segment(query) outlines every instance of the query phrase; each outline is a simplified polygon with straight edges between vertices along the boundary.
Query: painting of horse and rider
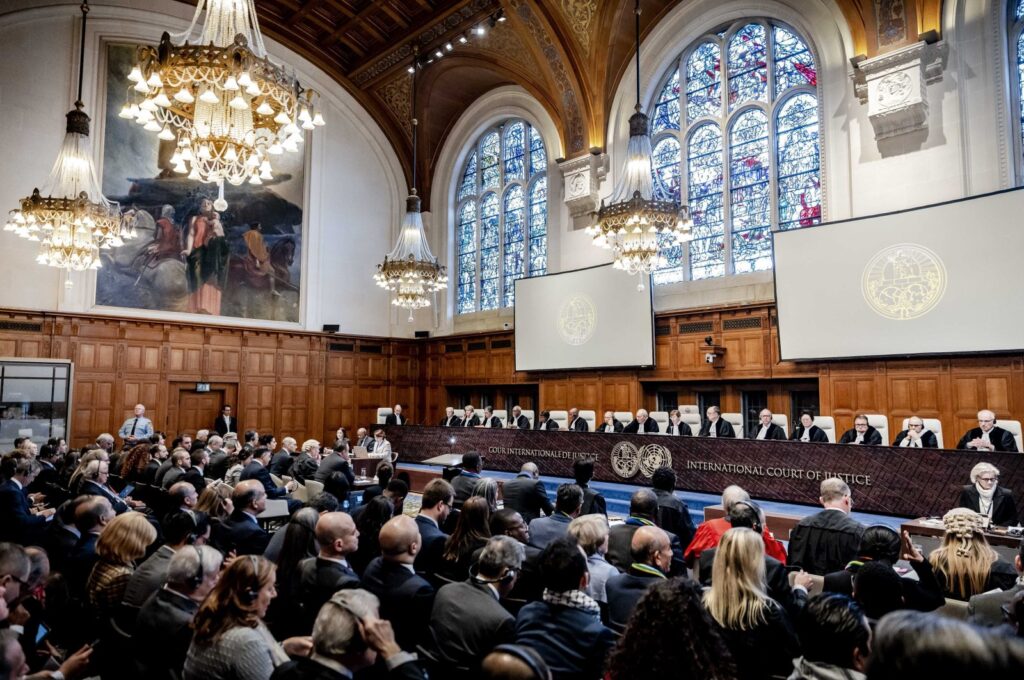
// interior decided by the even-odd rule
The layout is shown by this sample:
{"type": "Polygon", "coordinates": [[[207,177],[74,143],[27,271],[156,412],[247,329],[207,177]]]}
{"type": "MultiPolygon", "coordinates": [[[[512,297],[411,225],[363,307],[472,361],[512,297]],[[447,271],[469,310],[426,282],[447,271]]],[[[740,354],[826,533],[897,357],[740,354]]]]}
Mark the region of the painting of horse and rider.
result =
{"type": "Polygon", "coordinates": [[[130,120],[117,116],[131,89],[127,76],[135,56],[135,46],[114,44],[107,46],[105,133],[103,155],[103,188],[105,195],[121,203],[138,236],[117,249],[101,251],[102,267],[97,271],[96,305],[251,319],[298,322],[300,309],[301,259],[304,189],[304,154],[285,154],[275,165],[275,179],[260,185],[224,186],[228,206],[223,212],[213,209],[218,187],[194,181],[173,173],[169,159],[176,143],[159,139],[130,120]]]}

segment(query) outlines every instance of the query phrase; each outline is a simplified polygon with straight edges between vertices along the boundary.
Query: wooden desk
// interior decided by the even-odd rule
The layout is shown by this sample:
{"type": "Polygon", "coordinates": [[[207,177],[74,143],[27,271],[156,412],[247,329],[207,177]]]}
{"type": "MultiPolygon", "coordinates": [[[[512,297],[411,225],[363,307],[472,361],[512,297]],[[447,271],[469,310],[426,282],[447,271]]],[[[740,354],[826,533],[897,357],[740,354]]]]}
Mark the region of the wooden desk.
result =
{"type": "Polygon", "coordinates": [[[417,461],[421,464],[438,466],[443,467],[457,467],[462,465],[463,459],[463,454],[459,453],[450,453],[439,455],[425,460],[417,461]]]}
{"type": "MultiPolygon", "coordinates": [[[[799,516],[786,514],[765,512],[765,522],[769,530],[777,540],[788,541],[791,531],[803,517],[799,516]]],[[[705,521],[725,517],[724,507],[720,505],[706,506],[704,510],[705,521]]]]}
{"type": "MultiPolygon", "coordinates": [[[[924,518],[905,521],[900,528],[913,536],[927,536],[942,539],[945,534],[945,530],[941,522],[931,522],[924,518]]],[[[1003,532],[986,531],[985,536],[991,546],[1002,546],[1017,549],[1021,541],[1021,536],[1013,536],[1003,532]]]]}

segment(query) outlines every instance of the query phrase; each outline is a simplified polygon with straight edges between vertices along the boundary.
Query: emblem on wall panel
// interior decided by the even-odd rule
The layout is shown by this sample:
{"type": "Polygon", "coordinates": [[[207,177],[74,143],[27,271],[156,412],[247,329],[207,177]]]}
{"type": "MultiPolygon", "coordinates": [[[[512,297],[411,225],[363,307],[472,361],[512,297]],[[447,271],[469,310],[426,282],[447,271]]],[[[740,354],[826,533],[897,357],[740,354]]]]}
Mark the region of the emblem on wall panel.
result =
{"type": "Polygon", "coordinates": [[[639,452],[633,444],[627,441],[623,441],[616,444],[612,449],[610,456],[611,463],[613,471],[622,478],[628,479],[634,477],[640,469],[640,461],[639,452]]]}

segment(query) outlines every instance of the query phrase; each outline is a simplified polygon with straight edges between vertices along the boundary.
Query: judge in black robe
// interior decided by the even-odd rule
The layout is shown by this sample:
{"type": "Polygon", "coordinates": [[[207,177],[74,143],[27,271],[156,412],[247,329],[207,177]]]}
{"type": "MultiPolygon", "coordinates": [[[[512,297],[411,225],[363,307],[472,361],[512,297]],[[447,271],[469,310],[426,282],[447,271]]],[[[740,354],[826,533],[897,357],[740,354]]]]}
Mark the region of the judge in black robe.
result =
{"type": "Polygon", "coordinates": [[[624,427],[623,433],[637,434],[641,432],[646,433],[657,433],[660,431],[657,422],[650,418],[648,412],[644,409],[639,409],[633,421],[624,427]]]}
{"type": "Polygon", "coordinates": [[[883,441],[880,433],[875,427],[868,425],[865,420],[863,424],[864,429],[863,434],[858,430],[856,426],[844,432],[839,442],[841,444],[857,444],[857,438],[859,434],[862,434],[862,439],[859,443],[863,445],[882,445],[883,441]]]}
{"type": "Polygon", "coordinates": [[[604,422],[596,428],[595,432],[606,433],[622,433],[624,428],[623,424],[619,420],[615,419],[611,410],[604,413],[604,422]]]}
{"type": "Polygon", "coordinates": [[[938,448],[938,441],[936,435],[929,430],[925,429],[920,432],[919,441],[920,445],[916,446],[913,440],[909,438],[909,430],[904,430],[898,433],[893,443],[893,447],[916,448],[938,448]]]}
{"type": "Polygon", "coordinates": [[[713,428],[715,433],[713,436],[717,438],[735,438],[735,432],[731,424],[722,418],[719,407],[712,406],[707,409],[707,419],[703,424],[698,435],[701,437],[711,437],[711,431],[713,428]]]}
{"type": "Polygon", "coordinates": [[[807,441],[818,443],[829,443],[828,437],[824,430],[813,424],[813,416],[805,412],[801,417],[800,421],[794,429],[790,439],[794,441],[805,441],[804,433],[807,432],[807,441]]]}
{"type": "Polygon", "coordinates": [[[546,410],[542,410],[534,428],[536,430],[555,430],[559,429],[559,424],[550,418],[550,412],[546,410]]]}

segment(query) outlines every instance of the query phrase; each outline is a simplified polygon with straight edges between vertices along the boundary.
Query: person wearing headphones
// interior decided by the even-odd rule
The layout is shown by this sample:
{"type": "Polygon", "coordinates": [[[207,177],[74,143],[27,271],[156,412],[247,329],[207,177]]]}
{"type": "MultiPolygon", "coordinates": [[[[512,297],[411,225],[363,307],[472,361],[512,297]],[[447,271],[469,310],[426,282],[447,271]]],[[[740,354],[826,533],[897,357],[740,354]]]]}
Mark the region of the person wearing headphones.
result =
{"type": "Polygon", "coordinates": [[[192,638],[191,624],[200,604],[215,586],[219,578],[223,557],[216,549],[205,546],[194,547],[186,545],[175,551],[168,564],[165,584],[147,599],[139,612],[132,638],[138,677],[157,677],[170,671],[180,676],[192,638]]]}
{"type": "Polygon", "coordinates": [[[183,674],[184,680],[268,680],[276,667],[288,662],[290,656],[308,656],[313,644],[309,637],[292,637],[278,644],[264,623],[268,607],[277,594],[275,587],[276,566],[261,556],[247,555],[238,558],[226,569],[199,608],[193,622],[194,635],[186,657],[183,674]]]}
{"type": "Polygon", "coordinates": [[[476,565],[470,569],[470,578],[466,581],[447,584],[438,591],[433,606],[429,626],[433,639],[427,641],[427,645],[445,666],[466,667],[476,671],[480,660],[497,645],[512,642],[515,635],[515,619],[501,603],[514,588],[525,554],[524,546],[510,536],[497,536],[489,539],[480,554],[476,565]]]}
{"type": "Polygon", "coordinates": [[[397,642],[390,622],[379,617],[379,599],[363,589],[349,589],[338,592],[322,606],[315,621],[312,632],[312,652],[307,656],[298,657],[278,667],[270,678],[274,680],[349,680],[360,671],[374,665],[380,656],[388,677],[397,680],[427,680],[427,675],[420,667],[413,655],[402,650],[397,642]]]}
{"type": "Polygon", "coordinates": [[[979,427],[967,431],[957,444],[957,449],[993,452],[1018,452],[1016,441],[1010,432],[996,425],[997,420],[994,411],[985,409],[978,412],[977,417],[979,427]]]}

